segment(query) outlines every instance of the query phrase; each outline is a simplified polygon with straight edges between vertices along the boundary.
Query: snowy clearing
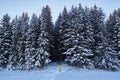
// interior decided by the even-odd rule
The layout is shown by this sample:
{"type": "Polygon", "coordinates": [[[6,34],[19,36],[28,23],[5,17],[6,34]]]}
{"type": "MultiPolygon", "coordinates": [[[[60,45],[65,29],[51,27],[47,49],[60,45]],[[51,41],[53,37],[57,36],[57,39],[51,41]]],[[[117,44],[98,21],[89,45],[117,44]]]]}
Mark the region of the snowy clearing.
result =
{"type": "Polygon", "coordinates": [[[120,71],[118,72],[105,71],[101,70],[93,70],[79,69],[68,66],[66,64],[62,64],[62,68],[63,67],[61,72],[60,73],[57,69],[58,64],[53,63],[51,64],[47,67],[46,68],[46,69],[38,71],[15,71],[1,70],[0,73],[0,80],[120,80],[120,71]]]}

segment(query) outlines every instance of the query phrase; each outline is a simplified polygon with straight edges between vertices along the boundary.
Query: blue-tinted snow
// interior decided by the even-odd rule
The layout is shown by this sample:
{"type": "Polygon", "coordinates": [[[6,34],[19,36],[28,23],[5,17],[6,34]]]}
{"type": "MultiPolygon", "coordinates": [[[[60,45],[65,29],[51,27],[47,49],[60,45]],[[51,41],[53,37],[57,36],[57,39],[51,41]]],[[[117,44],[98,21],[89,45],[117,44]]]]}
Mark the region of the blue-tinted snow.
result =
{"type": "Polygon", "coordinates": [[[62,64],[62,71],[60,72],[57,70],[58,64],[53,63],[49,65],[48,64],[48,68],[47,66],[44,70],[34,71],[12,71],[4,70],[0,70],[0,80],[120,80],[120,71],[116,72],[107,71],[99,70],[91,70],[83,69],[79,69],[72,67],[65,65],[67,64],[62,64]]]}

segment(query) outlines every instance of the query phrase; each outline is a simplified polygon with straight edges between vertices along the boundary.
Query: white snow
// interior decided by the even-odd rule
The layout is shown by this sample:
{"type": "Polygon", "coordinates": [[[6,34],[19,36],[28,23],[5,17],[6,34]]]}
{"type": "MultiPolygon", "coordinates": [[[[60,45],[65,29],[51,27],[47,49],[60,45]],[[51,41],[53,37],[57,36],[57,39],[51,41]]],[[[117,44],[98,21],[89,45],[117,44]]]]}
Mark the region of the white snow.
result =
{"type": "Polygon", "coordinates": [[[0,80],[120,80],[120,71],[116,72],[107,71],[99,70],[91,70],[83,69],[79,69],[72,67],[65,65],[67,64],[62,64],[62,70],[60,73],[57,69],[58,64],[52,63],[51,64],[47,66],[44,70],[34,71],[12,71],[4,70],[0,70],[0,80]]]}

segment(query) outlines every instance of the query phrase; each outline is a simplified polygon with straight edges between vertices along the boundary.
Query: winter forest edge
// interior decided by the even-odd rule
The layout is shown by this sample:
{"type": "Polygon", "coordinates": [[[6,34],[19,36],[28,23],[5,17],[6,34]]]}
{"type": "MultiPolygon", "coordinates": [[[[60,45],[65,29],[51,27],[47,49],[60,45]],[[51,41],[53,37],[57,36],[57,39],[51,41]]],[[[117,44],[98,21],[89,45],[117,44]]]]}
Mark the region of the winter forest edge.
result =
{"type": "Polygon", "coordinates": [[[41,69],[49,63],[53,61],[63,61],[69,65],[74,66],[79,68],[94,69],[101,69],[113,71],[117,71],[120,70],[120,8],[116,10],[115,10],[110,14],[106,20],[105,19],[105,14],[102,9],[94,5],[95,6],[90,8],[86,7],[82,7],[80,3],[78,6],[72,6],[70,10],[67,10],[65,6],[63,10],[61,13],[60,13],[54,25],[52,21],[51,11],[49,6],[43,7],[41,14],[38,16],[34,13],[31,18],[29,18],[28,13],[23,12],[23,13],[20,17],[16,16],[14,19],[10,20],[10,16],[6,13],[1,20],[0,25],[0,68],[12,70],[36,70],[41,69]]]}

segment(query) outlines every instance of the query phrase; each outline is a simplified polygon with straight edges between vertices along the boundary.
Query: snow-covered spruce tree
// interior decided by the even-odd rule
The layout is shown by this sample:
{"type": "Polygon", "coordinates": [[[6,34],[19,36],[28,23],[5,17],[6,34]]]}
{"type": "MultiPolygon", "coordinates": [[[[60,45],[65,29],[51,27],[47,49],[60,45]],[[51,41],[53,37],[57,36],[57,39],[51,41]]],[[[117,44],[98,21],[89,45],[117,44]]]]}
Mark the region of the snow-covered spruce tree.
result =
{"type": "MultiPolygon", "coordinates": [[[[108,38],[106,37],[108,36],[105,36],[103,44],[104,45],[102,50],[100,51],[103,53],[99,58],[98,56],[99,60],[98,64],[100,69],[110,70],[114,71],[118,71],[120,68],[120,59],[119,61],[118,56],[119,58],[118,53],[110,43],[108,38]]],[[[107,32],[106,31],[106,33],[107,33],[107,32]]],[[[109,34],[109,33],[108,32],[108,34],[109,34]]]]}
{"type": "Polygon", "coordinates": [[[29,70],[36,68],[35,67],[35,57],[37,50],[39,46],[38,43],[38,39],[40,31],[40,26],[37,24],[39,23],[38,20],[40,19],[38,19],[36,14],[34,14],[33,13],[32,18],[30,22],[30,28],[28,30],[27,35],[28,35],[26,39],[26,46],[25,51],[26,57],[25,55],[26,64],[25,62],[26,66],[26,69],[29,70]]]}
{"type": "MultiPolygon", "coordinates": [[[[120,14],[119,16],[120,12],[120,9],[117,10],[115,10],[112,14],[111,13],[108,19],[107,20],[105,26],[106,24],[106,34],[107,32],[106,36],[110,46],[111,49],[112,47],[112,51],[113,50],[117,53],[114,53],[114,56],[116,56],[115,60],[118,60],[116,59],[120,60],[120,14]]],[[[114,66],[117,66],[115,64],[114,62],[114,66]]],[[[119,63],[120,65],[120,62],[119,63]]]]}
{"type": "Polygon", "coordinates": [[[18,38],[19,38],[17,26],[18,26],[18,17],[16,15],[15,19],[13,19],[11,23],[12,31],[12,35],[13,33],[12,38],[12,55],[10,57],[9,69],[13,70],[14,68],[14,71],[17,67],[17,65],[18,61],[17,63],[18,59],[18,55],[17,57],[18,53],[18,38]]]}
{"type": "Polygon", "coordinates": [[[59,15],[55,23],[54,32],[54,36],[53,34],[54,38],[54,41],[55,39],[54,44],[54,54],[52,56],[53,60],[57,61],[61,60],[59,59],[59,55],[61,54],[61,51],[59,49],[61,48],[60,44],[61,42],[59,38],[60,38],[60,32],[59,34],[60,27],[59,29],[62,19],[62,14],[60,12],[59,15]]]}
{"type": "MultiPolygon", "coordinates": [[[[66,8],[64,8],[61,18],[60,15],[58,20],[61,21],[58,26],[55,27],[58,27],[59,30],[58,31],[59,36],[58,40],[60,43],[58,44],[60,44],[59,48],[60,52],[59,54],[68,55],[65,53],[68,49],[72,48],[79,43],[79,37],[78,39],[79,34],[78,33],[78,29],[79,29],[77,25],[77,18],[78,20],[77,15],[77,7],[72,6],[71,10],[68,14],[66,8]]],[[[68,56],[67,58],[67,62],[69,62],[68,56]]],[[[58,57],[63,57],[61,56],[60,56],[58,57]]]]}
{"type": "Polygon", "coordinates": [[[26,69],[25,61],[26,63],[25,58],[26,54],[25,53],[26,43],[26,39],[28,35],[26,33],[29,27],[28,22],[29,22],[29,18],[27,13],[23,13],[22,16],[19,17],[18,25],[17,28],[18,26],[17,30],[19,30],[17,32],[19,37],[18,40],[18,56],[17,54],[18,58],[18,69],[22,70],[26,69]]]}
{"type": "Polygon", "coordinates": [[[110,14],[108,18],[105,23],[106,31],[106,36],[108,39],[110,44],[112,44],[112,39],[113,33],[114,29],[113,31],[113,26],[117,25],[116,24],[115,16],[117,13],[117,11],[115,9],[114,12],[110,14]]]}
{"type": "Polygon", "coordinates": [[[67,55],[67,56],[65,60],[68,64],[79,67],[84,68],[88,68],[90,69],[94,67],[92,62],[93,61],[88,58],[89,57],[93,55],[93,54],[91,50],[89,48],[86,41],[85,40],[85,34],[86,26],[83,25],[86,24],[82,22],[86,22],[84,20],[84,10],[81,5],[80,3],[78,9],[77,7],[73,7],[72,5],[71,11],[69,13],[69,34],[68,32],[69,38],[67,39],[67,43],[72,45],[71,46],[69,49],[68,48],[66,52],[63,53],[67,55]]]}
{"type": "Polygon", "coordinates": [[[67,48],[70,48],[76,45],[83,46],[84,44],[83,45],[84,41],[84,37],[85,27],[83,21],[83,16],[84,18],[83,12],[84,14],[84,10],[81,5],[80,3],[78,7],[79,8],[72,6],[72,7],[69,13],[68,14],[68,25],[66,26],[68,26],[66,30],[70,32],[66,33],[70,36],[67,37],[69,38],[65,40],[66,42],[64,43],[69,44],[69,47],[67,48]]]}
{"type": "Polygon", "coordinates": [[[94,59],[94,64],[96,68],[100,68],[101,62],[101,58],[100,60],[101,57],[104,53],[103,48],[104,50],[104,42],[103,44],[104,40],[104,35],[103,37],[104,29],[104,20],[105,16],[102,9],[97,7],[96,4],[95,6],[91,8],[90,12],[91,26],[92,26],[94,31],[93,30],[94,37],[93,35],[94,41],[94,42],[91,49],[92,49],[92,50],[94,54],[94,58],[93,61],[94,59]]]}
{"type": "Polygon", "coordinates": [[[93,56],[93,54],[91,50],[84,47],[78,46],[77,45],[73,47],[68,49],[64,54],[68,55],[66,56],[68,57],[64,60],[70,65],[75,66],[81,68],[93,69],[94,67],[92,60],[87,57],[93,56]]]}
{"type": "Polygon", "coordinates": [[[0,66],[4,68],[8,68],[7,67],[9,64],[11,59],[10,59],[12,55],[12,28],[10,24],[10,16],[7,14],[5,14],[2,19],[1,24],[2,22],[3,32],[3,37],[1,38],[1,42],[0,55],[0,66]]]}
{"type": "Polygon", "coordinates": [[[95,5],[94,8],[91,8],[91,17],[92,15],[91,19],[91,23],[93,27],[94,31],[94,38],[95,42],[94,42],[92,50],[93,50],[94,54],[94,59],[93,57],[95,67],[97,68],[109,70],[117,70],[120,68],[118,68],[119,66],[118,61],[115,54],[117,52],[110,46],[109,45],[108,40],[107,40],[105,35],[103,35],[105,32],[105,26],[103,25],[104,23],[104,14],[102,10],[100,9],[102,8],[97,8],[95,5]]]}
{"type": "Polygon", "coordinates": [[[109,45],[110,43],[113,47],[114,45],[115,47],[116,43],[114,43],[113,37],[114,35],[115,37],[114,32],[116,32],[116,28],[115,30],[116,27],[113,27],[117,24],[116,20],[117,14],[117,10],[114,10],[114,12],[110,14],[110,15],[107,20],[105,24],[106,28],[106,33],[107,31],[106,36],[107,37],[109,41],[109,45]]]}
{"type": "Polygon", "coordinates": [[[117,54],[120,61],[120,7],[116,12],[115,17],[114,18],[116,19],[114,19],[116,23],[114,24],[116,25],[112,26],[113,31],[112,36],[113,34],[112,39],[112,45],[115,51],[117,51],[117,54]]]}
{"type": "Polygon", "coordinates": [[[65,43],[69,46],[71,46],[67,48],[70,48],[79,44],[80,42],[79,43],[80,38],[79,40],[80,34],[80,27],[82,26],[79,26],[79,21],[78,23],[79,19],[77,13],[77,7],[72,6],[71,10],[68,14],[68,22],[69,26],[68,24],[68,30],[67,28],[68,33],[66,33],[67,37],[68,37],[65,41],[65,43]]]}
{"type": "MultiPolygon", "coordinates": [[[[1,23],[0,24],[0,55],[2,55],[2,50],[1,52],[2,46],[2,42],[4,33],[3,29],[4,31],[4,29],[1,23]]],[[[0,61],[2,61],[2,59],[0,59],[0,61]]],[[[2,67],[1,65],[0,67],[2,67]]],[[[0,63],[1,63],[1,62],[0,62],[0,63]]]]}
{"type": "Polygon", "coordinates": [[[115,71],[119,70],[120,68],[120,64],[119,63],[120,61],[118,60],[118,56],[116,55],[117,53],[109,43],[107,39],[105,40],[104,41],[104,47],[102,53],[104,53],[100,56],[102,57],[99,57],[99,63],[98,64],[100,69],[110,70],[115,71]]]}
{"type": "Polygon", "coordinates": [[[36,58],[35,67],[36,69],[41,68],[42,68],[47,64],[50,62],[49,55],[50,57],[50,52],[49,54],[50,48],[50,41],[52,37],[51,34],[53,28],[51,13],[49,6],[48,5],[45,7],[43,7],[42,12],[40,17],[41,23],[40,30],[40,34],[38,39],[39,47],[35,56],[36,58]]]}
{"type": "Polygon", "coordinates": [[[117,55],[120,61],[120,16],[116,15],[116,22],[117,22],[115,26],[113,28],[114,32],[113,33],[113,38],[112,45],[115,51],[117,51],[117,55]]]}
{"type": "Polygon", "coordinates": [[[2,47],[2,41],[4,37],[3,38],[4,33],[3,29],[4,31],[4,29],[1,23],[0,24],[0,67],[4,67],[1,65],[3,60],[2,59],[2,49],[1,51],[2,47]]]}
{"type": "Polygon", "coordinates": [[[58,49],[57,55],[59,56],[59,60],[63,60],[64,56],[62,53],[66,51],[67,51],[68,48],[71,47],[70,43],[67,42],[69,41],[67,41],[70,36],[69,33],[70,31],[68,21],[68,13],[66,7],[64,7],[62,14],[60,14],[56,22],[55,28],[56,30],[56,36],[58,44],[56,45],[58,45],[56,49],[58,49]]]}
{"type": "Polygon", "coordinates": [[[85,40],[85,34],[86,26],[84,26],[85,22],[84,21],[84,9],[81,4],[79,4],[77,13],[78,17],[78,22],[77,22],[79,29],[78,27],[79,31],[79,36],[80,34],[79,39],[79,46],[83,46],[86,47],[85,40]]]}
{"type": "Polygon", "coordinates": [[[94,42],[94,37],[93,39],[94,35],[93,31],[94,31],[92,24],[91,26],[90,12],[90,9],[87,7],[85,7],[84,14],[82,15],[84,15],[83,19],[84,27],[84,43],[85,47],[90,48],[88,49],[92,49],[92,46],[94,42]]]}

